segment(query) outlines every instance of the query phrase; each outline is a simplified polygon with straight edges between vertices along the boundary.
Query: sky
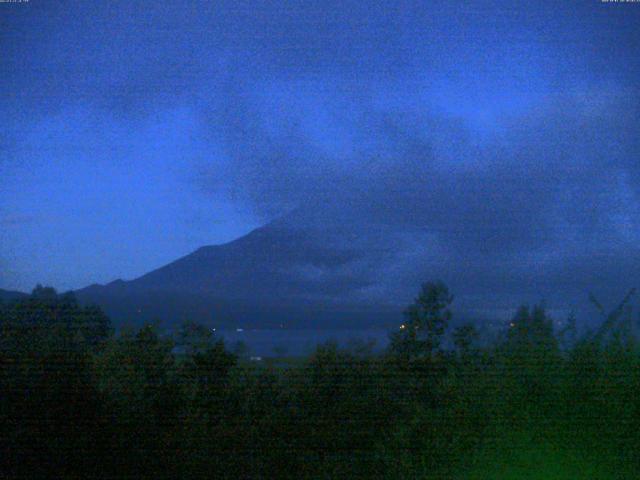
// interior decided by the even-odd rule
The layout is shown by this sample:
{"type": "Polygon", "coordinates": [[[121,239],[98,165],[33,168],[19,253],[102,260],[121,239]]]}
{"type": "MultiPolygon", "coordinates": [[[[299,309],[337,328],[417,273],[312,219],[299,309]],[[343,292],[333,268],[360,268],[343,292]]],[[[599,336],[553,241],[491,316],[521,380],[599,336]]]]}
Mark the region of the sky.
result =
{"type": "Polygon", "coordinates": [[[471,257],[464,270],[499,264],[504,276],[523,268],[543,269],[560,284],[579,271],[584,281],[596,278],[632,278],[640,261],[640,3],[585,0],[570,2],[333,1],[53,2],[31,1],[24,3],[0,3],[0,119],[0,288],[30,290],[38,282],[63,290],[138,276],[203,246],[227,242],[296,208],[319,208],[328,202],[357,205],[358,215],[378,224],[425,227],[436,233],[450,256],[471,257]]]}

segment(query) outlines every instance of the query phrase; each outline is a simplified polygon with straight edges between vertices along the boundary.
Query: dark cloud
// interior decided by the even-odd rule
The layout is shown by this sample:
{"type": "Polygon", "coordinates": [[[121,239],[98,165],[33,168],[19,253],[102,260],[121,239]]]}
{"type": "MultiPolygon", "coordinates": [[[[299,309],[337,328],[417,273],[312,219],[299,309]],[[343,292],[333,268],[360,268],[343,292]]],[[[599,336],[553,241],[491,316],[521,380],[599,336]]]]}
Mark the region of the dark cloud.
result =
{"type": "Polygon", "coordinates": [[[242,200],[252,203],[257,210],[271,216],[284,213],[288,209],[305,204],[342,203],[376,222],[403,223],[435,229],[455,242],[469,240],[487,248],[530,247],[529,243],[553,240],[567,228],[576,229],[585,235],[629,227],[629,221],[637,221],[633,202],[637,194],[640,145],[636,135],[640,121],[637,112],[638,94],[634,91],[608,93],[594,88],[587,94],[564,94],[543,99],[543,107],[524,114],[500,118],[501,127],[484,133],[447,114],[383,112],[362,101],[347,102],[347,121],[339,109],[330,110],[323,125],[300,125],[309,112],[302,110],[282,116],[278,111],[251,110],[233,99],[234,108],[220,121],[228,132],[222,139],[228,157],[225,164],[204,165],[206,175],[198,178],[206,189],[232,188],[242,200]],[[345,148],[339,156],[329,151],[310,129],[331,130],[336,124],[355,146],[345,148]]]}
{"type": "Polygon", "coordinates": [[[338,93],[328,96],[326,121],[345,129],[340,135],[356,141],[339,156],[331,153],[303,120],[308,113],[303,109],[285,114],[272,110],[262,122],[259,107],[233,110],[242,120],[224,122],[233,132],[227,139],[233,147],[219,183],[204,175],[199,178],[206,189],[230,188],[270,219],[297,207],[308,214],[294,216],[293,222],[307,221],[318,226],[359,224],[372,235],[384,226],[389,242],[396,242],[398,255],[379,258],[379,264],[369,266],[366,275],[388,283],[390,273],[415,284],[427,276],[444,277],[460,291],[467,303],[513,304],[529,297],[533,302],[543,298],[564,306],[584,299],[587,290],[594,289],[613,299],[640,278],[640,250],[635,246],[640,238],[639,180],[640,146],[633,132],[640,131],[640,118],[637,114],[638,92],[634,90],[593,87],[585,91],[569,91],[544,98],[532,110],[500,117],[495,128],[480,130],[464,120],[439,112],[383,111],[360,99],[336,100],[338,93]],[[331,109],[330,103],[348,106],[347,120],[340,109],[331,109]],[[273,124],[286,126],[274,131],[273,124]]]}

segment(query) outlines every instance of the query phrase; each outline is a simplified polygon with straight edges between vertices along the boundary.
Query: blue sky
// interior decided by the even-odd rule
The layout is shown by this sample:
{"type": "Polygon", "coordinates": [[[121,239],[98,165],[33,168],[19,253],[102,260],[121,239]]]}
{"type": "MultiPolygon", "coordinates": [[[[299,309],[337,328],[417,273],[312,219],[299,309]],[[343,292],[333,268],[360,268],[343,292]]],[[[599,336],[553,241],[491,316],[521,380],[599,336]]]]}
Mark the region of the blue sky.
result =
{"type": "MultiPolygon", "coordinates": [[[[530,254],[555,258],[576,250],[597,251],[612,241],[633,243],[638,237],[637,197],[640,178],[638,140],[640,57],[640,4],[604,4],[597,1],[559,2],[259,2],[32,2],[0,5],[0,83],[2,90],[0,144],[0,288],[30,289],[37,281],[65,289],[136,276],[204,245],[228,241],[305,202],[346,195],[354,185],[402,211],[413,212],[436,194],[458,220],[416,218],[416,222],[436,221],[435,228],[472,231],[452,238],[467,248],[480,241],[499,252],[513,243],[530,254]],[[528,245],[532,218],[553,238],[566,234],[565,246],[528,245]],[[480,225],[488,218],[509,226],[508,233],[487,244],[480,225]],[[495,200],[504,208],[487,208],[495,200]]],[[[386,221],[405,221],[393,214],[386,221]]]]}

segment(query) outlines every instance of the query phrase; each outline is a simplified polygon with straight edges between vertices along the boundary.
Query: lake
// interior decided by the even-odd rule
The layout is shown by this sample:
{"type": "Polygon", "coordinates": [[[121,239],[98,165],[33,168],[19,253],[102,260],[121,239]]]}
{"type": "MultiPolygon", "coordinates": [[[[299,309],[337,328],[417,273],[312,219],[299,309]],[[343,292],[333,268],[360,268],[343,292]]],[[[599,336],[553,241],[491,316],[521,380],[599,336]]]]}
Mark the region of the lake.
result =
{"type": "Polygon", "coordinates": [[[314,351],[317,345],[329,341],[335,341],[342,346],[347,346],[354,341],[374,341],[374,351],[382,351],[388,344],[389,330],[381,328],[370,328],[368,329],[217,329],[214,334],[219,338],[224,338],[227,348],[233,349],[235,344],[240,341],[245,343],[249,350],[248,354],[252,356],[263,356],[288,355],[295,356],[306,355],[314,351]]]}

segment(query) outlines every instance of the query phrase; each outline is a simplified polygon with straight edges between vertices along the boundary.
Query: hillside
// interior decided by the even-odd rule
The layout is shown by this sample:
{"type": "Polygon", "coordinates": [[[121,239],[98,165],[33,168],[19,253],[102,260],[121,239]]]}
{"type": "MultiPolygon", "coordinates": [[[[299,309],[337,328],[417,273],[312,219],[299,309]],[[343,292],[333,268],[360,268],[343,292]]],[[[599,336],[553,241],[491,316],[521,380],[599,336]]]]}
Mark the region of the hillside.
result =
{"type": "Polygon", "coordinates": [[[119,324],[138,324],[145,321],[158,320],[169,326],[186,318],[216,325],[256,325],[263,327],[330,325],[366,325],[372,323],[397,323],[402,307],[390,301],[380,289],[379,275],[397,253],[390,245],[392,237],[374,236],[362,225],[339,225],[318,227],[314,222],[298,222],[299,216],[295,214],[271,223],[227,244],[202,247],[175,261],[130,281],[117,280],[106,285],[93,285],[75,292],[81,302],[98,304],[119,324]]]}
{"type": "Polygon", "coordinates": [[[28,296],[28,294],[22,292],[6,290],[0,289],[0,301],[5,302],[9,302],[15,300],[17,300],[28,296]]]}

